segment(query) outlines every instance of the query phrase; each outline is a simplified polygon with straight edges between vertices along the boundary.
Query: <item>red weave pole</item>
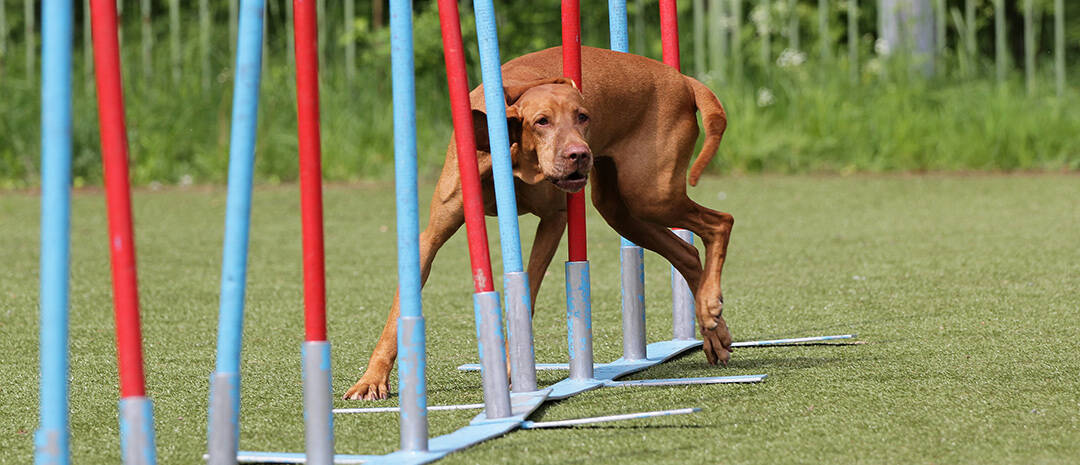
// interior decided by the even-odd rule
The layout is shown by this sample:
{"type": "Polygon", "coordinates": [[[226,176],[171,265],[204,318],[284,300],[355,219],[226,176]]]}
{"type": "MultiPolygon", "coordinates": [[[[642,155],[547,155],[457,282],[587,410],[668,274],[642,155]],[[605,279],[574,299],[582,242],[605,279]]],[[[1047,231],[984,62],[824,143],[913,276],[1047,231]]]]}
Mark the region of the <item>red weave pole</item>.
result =
{"type": "Polygon", "coordinates": [[[451,104],[459,173],[461,181],[468,243],[475,292],[491,292],[494,288],[478,165],[473,121],[458,7],[457,0],[439,0],[438,5],[448,85],[451,104]]]}
{"type": "Polygon", "coordinates": [[[108,216],[116,327],[117,350],[121,397],[145,396],[145,391],[135,256],[128,171],[128,151],[118,45],[116,2],[112,0],[91,0],[93,45],[98,102],[99,124],[108,216]]]}
{"type": "Polygon", "coordinates": [[[318,59],[317,50],[317,17],[315,0],[294,0],[294,22],[298,123],[299,158],[303,247],[305,335],[305,341],[323,341],[327,340],[325,297],[325,279],[320,130],[319,119],[318,59]]]}
{"type": "Polygon", "coordinates": [[[678,70],[681,69],[680,62],[679,40],[678,27],[677,5],[676,0],[660,0],[660,15],[662,42],[662,59],[664,63],[678,70]]]}
{"type": "MultiPolygon", "coordinates": [[[[677,0],[660,0],[660,12],[662,43],[662,61],[677,70],[681,70],[680,59],[678,27],[677,6],[677,0]]],[[[670,228],[674,231],[682,228],[670,228]]]]}
{"type": "MultiPolygon", "coordinates": [[[[562,0],[561,5],[562,31],[563,75],[573,80],[580,90],[582,88],[580,23],[580,5],[578,0],[562,0]]],[[[586,204],[584,189],[580,191],[567,195],[568,221],[568,261],[587,261],[586,204]]]]}

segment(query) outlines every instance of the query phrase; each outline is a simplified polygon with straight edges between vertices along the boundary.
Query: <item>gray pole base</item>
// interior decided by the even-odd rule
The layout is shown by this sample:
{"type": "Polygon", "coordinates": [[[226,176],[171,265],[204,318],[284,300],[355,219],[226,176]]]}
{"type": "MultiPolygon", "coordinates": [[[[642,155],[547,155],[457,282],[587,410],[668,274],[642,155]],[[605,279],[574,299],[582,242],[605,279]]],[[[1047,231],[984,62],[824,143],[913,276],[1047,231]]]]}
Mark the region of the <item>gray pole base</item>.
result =
{"type": "MultiPolygon", "coordinates": [[[[672,293],[673,339],[678,340],[690,340],[695,339],[695,306],[694,297],[685,279],[673,266],[671,270],[672,293]]],[[[693,234],[690,230],[678,229],[671,231],[688,243],[693,244],[693,234]]]]}
{"type": "Polygon", "coordinates": [[[398,322],[399,381],[398,386],[400,398],[400,446],[402,451],[417,452],[424,452],[428,450],[428,425],[425,370],[426,372],[426,345],[425,322],[423,316],[399,316],[398,322]]]}
{"type": "Polygon", "coordinates": [[[644,251],[640,246],[624,244],[620,249],[622,304],[623,356],[623,360],[642,360],[646,358],[646,336],[644,278],[644,251]]]}
{"type": "Polygon", "coordinates": [[[151,400],[144,396],[122,398],[119,402],[120,430],[122,459],[125,465],[155,465],[156,458],[154,426],[151,400]]]}
{"type": "Polygon", "coordinates": [[[332,403],[331,398],[331,386],[330,343],[326,341],[305,341],[302,346],[303,406],[304,410],[306,463],[314,465],[332,465],[334,453],[332,403]]]}
{"type": "Polygon", "coordinates": [[[210,415],[208,435],[208,465],[228,465],[235,464],[237,459],[239,432],[239,373],[223,373],[215,372],[211,378],[211,390],[209,414],[210,415]]]}
{"type": "Polygon", "coordinates": [[[527,272],[510,272],[504,274],[504,288],[506,304],[506,312],[508,321],[509,355],[511,367],[511,388],[514,393],[537,391],[537,387],[533,341],[531,298],[527,272]]]}
{"type": "Polygon", "coordinates": [[[569,362],[570,373],[569,378],[575,380],[585,380],[594,378],[593,367],[593,356],[591,318],[591,304],[589,266],[589,261],[565,262],[567,311],[569,362]]]}
{"type": "Polygon", "coordinates": [[[502,317],[498,293],[494,292],[474,293],[474,310],[476,322],[478,349],[481,364],[482,380],[487,419],[492,419],[508,417],[512,414],[509,395],[508,379],[502,317]]]}

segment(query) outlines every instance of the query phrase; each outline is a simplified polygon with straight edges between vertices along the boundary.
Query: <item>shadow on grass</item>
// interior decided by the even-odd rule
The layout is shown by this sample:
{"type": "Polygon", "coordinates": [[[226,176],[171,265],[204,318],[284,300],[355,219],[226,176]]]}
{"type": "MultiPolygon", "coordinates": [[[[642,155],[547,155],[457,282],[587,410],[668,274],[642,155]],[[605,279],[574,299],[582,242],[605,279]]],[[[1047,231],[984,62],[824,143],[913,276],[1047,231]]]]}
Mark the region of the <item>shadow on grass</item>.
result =
{"type": "MultiPolygon", "coordinates": [[[[619,379],[630,380],[706,376],[724,376],[725,368],[700,364],[688,358],[699,353],[695,351],[687,351],[671,359],[664,363],[619,379]],[[709,373],[700,373],[705,369],[709,373]]],[[[814,356],[747,358],[735,356],[726,368],[751,370],[781,369],[788,370],[802,370],[819,367],[841,361],[839,357],[818,357],[814,356]]],[[[480,394],[482,387],[478,372],[474,381],[463,383],[428,384],[428,394],[456,394],[467,393],[480,394]]],[[[773,348],[818,347],[824,348],[831,347],[838,348],[865,345],[866,341],[828,342],[782,344],[738,348],[732,353],[737,354],[745,350],[756,352],[773,348]]],[[[547,387],[564,379],[568,373],[560,371],[537,371],[538,386],[547,387]]],[[[548,400],[532,418],[539,418],[548,407],[562,401],[548,400]]],[[[390,399],[397,398],[397,392],[390,392],[390,399]]]]}
{"type": "MultiPolygon", "coordinates": [[[[691,450],[697,447],[693,445],[688,445],[677,447],[671,447],[670,443],[666,443],[670,446],[661,448],[662,443],[654,442],[649,444],[648,454],[659,454],[691,450]]],[[[619,458],[633,462],[641,460],[642,456],[642,450],[631,448],[624,452],[613,454],[609,452],[605,454],[605,458],[619,458]]],[[[564,461],[561,463],[596,463],[596,458],[587,456],[577,460],[564,461]]],[[[620,460],[614,460],[615,464],[621,462],[620,460]]]]}
{"type": "Polygon", "coordinates": [[[651,379],[657,377],[648,375],[664,374],[666,378],[677,372],[690,372],[685,376],[702,376],[695,373],[704,369],[717,372],[709,376],[723,376],[723,368],[739,369],[746,368],[775,367],[799,369],[811,368],[839,361],[838,357],[777,357],[746,359],[738,356],[745,348],[753,351],[764,350],[771,348],[785,348],[809,346],[816,347],[843,347],[865,345],[862,341],[856,342],[832,342],[789,344],[779,344],[767,346],[747,347],[741,347],[733,350],[733,357],[726,367],[706,365],[697,365],[688,358],[699,353],[698,351],[687,351],[673,358],[662,364],[651,367],[646,370],[621,379],[651,379]]]}
{"type": "Polygon", "coordinates": [[[795,333],[774,334],[756,335],[747,340],[763,340],[796,337],[791,334],[819,334],[824,333],[841,334],[849,332],[859,334],[869,333],[874,328],[883,326],[887,323],[893,323],[911,319],[907,316],[896,316],[876,318],[869,318],[856,321],[847,321],[804,328],[795,333]]]}
{"type": "Polygon", "coordinates": [[[837,357],[778,357],[774,358],[748,359],[737,359],[729,363],[729,367],[734,368],[754,369],[765,368],[777,368],[803,370],[804,369],[814,368],[833,363],[839,362],[841,359],[837,357]]]}

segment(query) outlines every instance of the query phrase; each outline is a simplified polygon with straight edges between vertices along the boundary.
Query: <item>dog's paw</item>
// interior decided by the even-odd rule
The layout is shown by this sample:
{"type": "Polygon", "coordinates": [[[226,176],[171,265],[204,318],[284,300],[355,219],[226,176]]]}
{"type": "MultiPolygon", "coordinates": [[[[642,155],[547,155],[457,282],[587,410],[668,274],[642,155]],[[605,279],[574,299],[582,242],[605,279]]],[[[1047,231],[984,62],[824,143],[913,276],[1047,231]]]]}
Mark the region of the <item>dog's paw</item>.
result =
{"type": "Polygon", "coordinates": [[[348,400],[380,400],[387,399],[389,394],[388,377],[381,377],[369,376],[369,373],[365,373],[366,374],[344,394],[343,399],[348,400]]]}
{"type": "Polygon", "coordinates": [[[720,325],[710,330],[702,327],[701,332],[703,340],[703,349],[709,364],[713,365],[720,364],[726,366],[730,358],[731,352],[731,339],[725,325],[720,325]]]}
{"type": "Polygon", "coordinates": [[[711,301],[709,305],[702,306],[698,316],[703,340],[703,349],[710,364],[715,365],[719,363],[726,366],[730,358],[732,341],[730,333],[722,316],[723,301],[722,297],[711,301]]]}

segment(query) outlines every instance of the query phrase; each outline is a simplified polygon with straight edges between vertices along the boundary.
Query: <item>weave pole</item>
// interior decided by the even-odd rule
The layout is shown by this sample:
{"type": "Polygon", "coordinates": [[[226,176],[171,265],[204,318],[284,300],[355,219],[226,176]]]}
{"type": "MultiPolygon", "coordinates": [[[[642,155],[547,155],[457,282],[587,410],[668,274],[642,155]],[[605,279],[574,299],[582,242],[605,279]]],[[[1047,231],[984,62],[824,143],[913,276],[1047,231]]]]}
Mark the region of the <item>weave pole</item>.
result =
{"type": "MultiPolygon", "coordinates": [[[[480,56],[493,176],[496,198],[506,297],[510,325],[511,349],[515,392],[527,392],[536,390],[532,342],[530,294],[528,287],[528,278],[523,268],[519,234],[517,204],[510,148],[495,14],[492,0],[476,0],[473,5],[480,56]]],[[[505,398],[506,410],[502,408],[503,395],[498,393],[499,410],[488,409],[489,418],[499,418],[509,415],[509,397],[505,398]]],[[[478,338],[480,342],[486,344],[485,337],[492,338],[502,346],[501,323],[501,312],[491,316],[498,321],[498,333],[478,338]]],[[[493,364],[486,370],[493,373],[492,378],[506,379],[504,368],[495,367],[493,362],[487,362],[493,364]]],[[[489,358],[505,358],[505,351],[492,347],[489,358]]],[[[485,382],[485,387],[501,386],[505,382],[495,379],[485,382]]]]}
{"type": "Polygon", "coordinates": [[[109,225],[109,245],[111,256],[120,392],[119,411],[122,457],[125,464],[154,465],[156,459],[152,403],[145,393],[136,265],[129,180],[128,149],[119,54],[116,1],[111,0],[91,0],[91,8],[100,136],[109,225]]]}
{"type": "Polygon", "coordinates": [[[661,29],[662,47],[662,61],[666,64],[678,70],[681,68],[680,61],[678,30],[677,4],[676,0],[659,0],[661,29]]]}
{"type": "MultiPolygon", "coordinates": [[[[563,73],[565,77],[572,79],[578,88],[582,89],[580,22],[580,5],[578,0],[563,0],[561,4],[563,61],[563,73]]],[[[568,248],[569,262],[580,262],[587,261],[587,238],[585,216],[585,199],[584,190],[567,195],[568,209],[568,248]]]]}
{"type": "MultiPolygon", "coordinates": [[[[671,265],[672,315],[673,339],[678,340],[695,340],[696,308],[694,296],[685,278],[675,267],[671,265]]],[[[693,246],[693,233],[687,229],[672,228],[672,232],[678,237],[693,246]]]]}
{"type": "Polygon", "coordinates": [[[331,368],[331,346],[327,339],[326,318],[324,249],[318,73],[318,54],[316,5],[313,0],[293,0],[293,20],[297,93],[299,158],[303,253],[305,340],[301,347],[304,408],[306,461],[310,464],[332,464],[334,455],[331,368]]]}
{"type": "MultiPolygon", "coordinates": [[[[458,8],[454,0],[440,0],[438,4],[448,85],[450,95],[459,173],[461,184],[474,288],[474,307],[476,312],[479,353],[483,368],[483,385],[487,410],[493,419],[508,416],[511,412],[508,389],[505,385],[506,376],[505,353],[499,354],[505,346],[501,330],[501,313],[498,296],[494,289],[478,166],[476,145],[458,8]]],[[[528,332],[520,328],[521,319],[511,319],[511,333],[528,334],[529,340],[525,346],[531,362],[532,351],[531,338],[531,319],[524,320],[528,332]]],[[[511,370],[519,379],[524,373],[520,364],[523,358],[517,357],[511,370]]],[[[485,28],[484,38],[497,37],[496,31],[487,31],[488,24],[477,21],[477,28],[485,28]]],[[[513,238],[502,238],[503,247],[512,246],[513,238]]],[[[520,261],[520,247],[518,245],[517,274],[522,275],[520,261]]],[[[512,293],[507,283],[507,311],[512,308],[509,300],[512,293]]],[[[532,373],[530,390],[535,390],[535,370],[527,370],[532,373]]],[[[529,383],[529,378],[524,378],[516,389],[520,389],[529,383]]],[[[514,264],[508,264],[508,273],[514,273],[514,264]]],[[[507,233],[516,237],[516,230],[507,233]]],[[[505,179],[500,182],[505,190],[505,179]]],[[[485,11],[482,4],[478,10],[485,11]]]]}
{"type": "Polygon", "coordinates": [[[420,269],[415,98],[412,20],[412,4],[410,0],[392,0],[390,4],[391,45],[396,207],[398,273],[400,302],[400,315],[398,319],[399,391],[401,397],[400,428],[400,449],[409,452],[423,452],[428,450],[428,429],[425,369],[425,327],[421,303],[421,276],[420,269]]]}
{"type": "MultiPolygon", "coordinates": [[[[587,242],[584,187],[581,191],[567,194],[568,236],[568,260],[565,265],[567,310],[568,344],[570,371],[569,378],[578,381],[590,380],[594,379],[591,316],[591,305],[589,265],[587,254],[587,242]]],[[[580,24],[580,5],[578,0],[563,0],[561,5],[563,70],[564,76],[573,80],[578,89],[582,89],[580,24]]]]}
{"type": "Polygon", "coordinates": [[[72,131],[71,75],[73,14],[71,1],[43,0],[42,28],[41,173],[42,197],[40,278],[40,362],[39,426],[34,435],[34,459],[36,464],[65,465],[70,462],[68,404],[68,305],[69,283],[71,157],[72,131]]]}
{"type": "MultiPolygon", "coordinates": [[[[671,268],[672,296],[673,340],[690,340],[695,339],[695,306],[694,297],[685,279],[673,265],[671,268]]],[[[662,46],[662,62],[680,71],[680,55],[677,8],[677,0],[659,0],[660,11],[662,46]]],[[[672,231],[680,238],[693,245],[693,233],[687,230],[673,228],[672,231]]]]}
{"type": "Polygon", "coordinates": [[[256,128],[261,68],[264,0],[241,0],[240,4],[231,127],[228,184],[217,341],[216,366],[211,381],[208,421],[208,464],[223,465],[236,462],[239,437],[240,377],[239,373],[245,288],[256,128]]]}
{"type": "MultiPolygon", "coordinates": [[[[642,360],[647,358],[644,285],[645,287],[644,262],[644,249],[625,238],[621,238],[620,243],[621,306],[622,312],[623,346],[623,360],[642,360]]],[[[608,0],[609,12],[610,48],[615,51],[629,53],[628,25],[626,0],[608,0]]]]}

